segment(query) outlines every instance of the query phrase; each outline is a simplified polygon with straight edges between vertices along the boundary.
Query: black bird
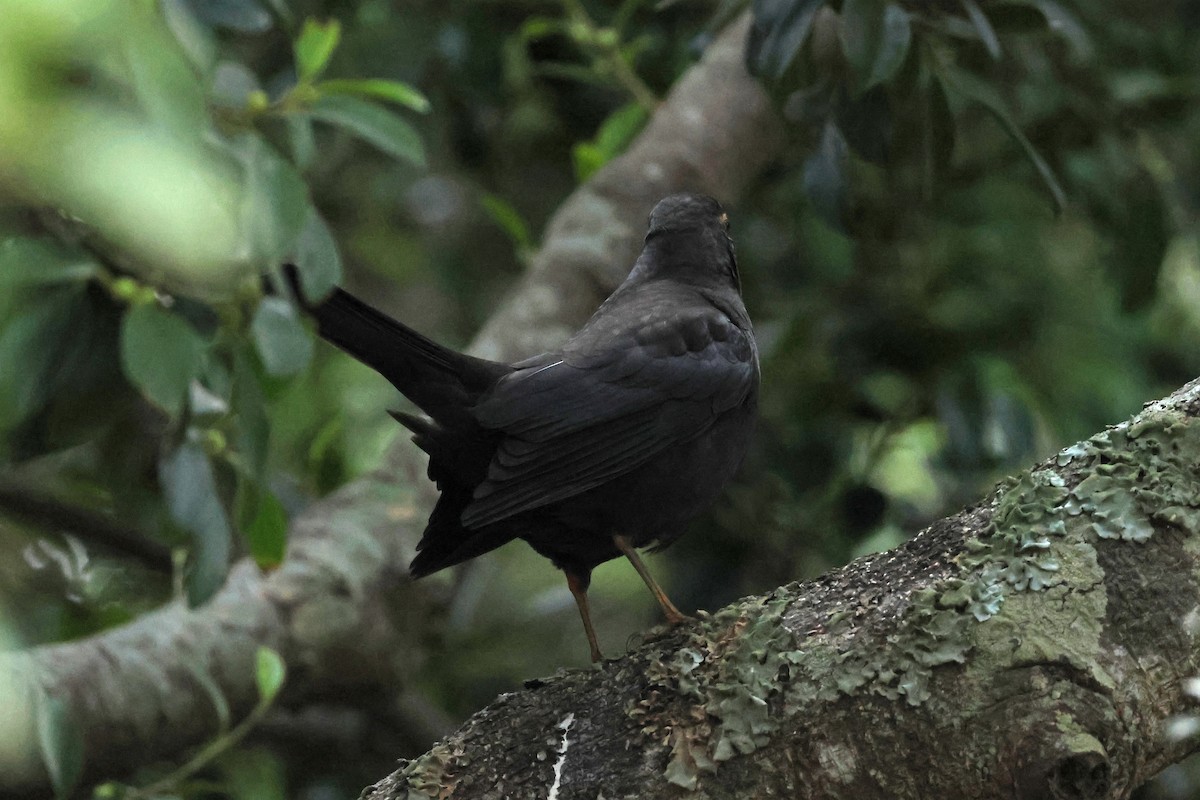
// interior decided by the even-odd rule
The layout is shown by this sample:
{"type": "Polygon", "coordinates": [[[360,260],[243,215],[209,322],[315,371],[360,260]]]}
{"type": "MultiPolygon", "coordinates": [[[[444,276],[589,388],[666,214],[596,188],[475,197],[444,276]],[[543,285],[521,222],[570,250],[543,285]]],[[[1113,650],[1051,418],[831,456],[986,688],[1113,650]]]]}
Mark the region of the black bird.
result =
{"type": "Polygon", "coordinates": [[[687,618],[670,601],[639,559],[636,548],[667,546],[682,534],[686,523],[714,500],[742,461],[756,416],[759,370],[755,338],[740,292],[740,280],[725,213],[715,199],[681,193],[661,200],[651,212],[644,248],[627,278],[562,348],[509,365],[481,359],[444,348],[339,289],[318,303],[304,302],[293,269],[287,272],[298,299],[317,320],[319,334],[383,375],[427,416],[393,412],[429,457],[428,474],[441,492],[410,568],[418,578],[478,556],[518,537],[564,571],[583,620],[594,662],[602,658],[590,619],[586,593],[594,566],[624,554],[642,577],[673,625],[687,618]]]}

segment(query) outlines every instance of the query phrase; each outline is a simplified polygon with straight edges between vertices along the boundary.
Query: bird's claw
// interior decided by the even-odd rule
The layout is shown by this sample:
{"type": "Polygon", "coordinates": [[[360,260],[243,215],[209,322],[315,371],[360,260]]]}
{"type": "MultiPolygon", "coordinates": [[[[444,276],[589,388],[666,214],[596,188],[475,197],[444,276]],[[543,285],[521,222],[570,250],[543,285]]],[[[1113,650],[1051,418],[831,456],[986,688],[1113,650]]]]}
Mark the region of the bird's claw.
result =
{"type": "Polygon", "coordinates": [[[685,623],[696,622],[698,618],[681,613],[677,613],[673,614],[665,614],[666,623],[670,628],[685,623]]]}

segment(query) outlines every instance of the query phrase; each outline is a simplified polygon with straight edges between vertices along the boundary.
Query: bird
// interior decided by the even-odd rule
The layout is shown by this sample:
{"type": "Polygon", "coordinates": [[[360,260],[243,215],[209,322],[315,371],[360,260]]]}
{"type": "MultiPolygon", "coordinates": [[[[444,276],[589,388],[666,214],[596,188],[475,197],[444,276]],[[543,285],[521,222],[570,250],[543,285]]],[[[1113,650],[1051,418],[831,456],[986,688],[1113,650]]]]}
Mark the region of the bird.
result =
{"type": "Polygon", "coordinates": [[[445,348],[338,287],[321,299],[306,299],[293,266],[284,270],[296,301],[316,322],[318,335],[376,370],[422,412],[389,411],[428,456],[428,475],[440,492],[409,569],[415,579],[470,560],[518,538],[562,570],[581,617],[593,663],[603,659],[592,623],[587,593],[595,566],[625,555],[647,586],[672,626],[690,619],[675,606],[639,557],[638,549],[661,549],[679,538],[688,523],[715,500],[743,461],[757,417],[760,370],[755,334],[744,303],[727,213],[715,199],[701,194],[683,193],[664,197],[650,212],[643,248],[626,278],[562,347],[512,364],[483,359],[445,348]]]}

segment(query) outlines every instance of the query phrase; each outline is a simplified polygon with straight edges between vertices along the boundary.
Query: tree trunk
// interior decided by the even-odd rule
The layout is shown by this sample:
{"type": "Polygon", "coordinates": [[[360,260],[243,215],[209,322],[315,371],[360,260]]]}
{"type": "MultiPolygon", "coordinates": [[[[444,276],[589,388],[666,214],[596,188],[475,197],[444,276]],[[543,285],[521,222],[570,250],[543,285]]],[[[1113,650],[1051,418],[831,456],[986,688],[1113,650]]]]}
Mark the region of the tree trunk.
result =
{"type": "Polygon", "coordinates": [[[744,600],[672,630],[659,629],[624,657],[538,682],[500,698],[431,750],[363,793],[364,799],[616,798],[1007,798],[1124,798],[1156,772],[1195,749],[1196,741],[1166,736],[1166,721],[1192,707],[1182,688],[1200,669],[1200,427],[1200,379],[1132,419],[1071,447],[998,487],[980,504],[940,521],[893,551],[865,557],[815,580],[744,600]]]}

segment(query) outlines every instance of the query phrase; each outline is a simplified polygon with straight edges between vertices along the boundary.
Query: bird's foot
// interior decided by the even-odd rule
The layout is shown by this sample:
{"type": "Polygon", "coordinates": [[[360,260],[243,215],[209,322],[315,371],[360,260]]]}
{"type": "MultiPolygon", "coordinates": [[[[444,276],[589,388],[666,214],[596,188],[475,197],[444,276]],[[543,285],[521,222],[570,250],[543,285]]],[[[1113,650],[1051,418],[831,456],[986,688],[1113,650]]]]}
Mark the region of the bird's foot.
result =
{"type": "Polygon", "coordinates": [[[664,615],[666,623],[670,627],[674,627],[684,623],[693,622],[697,621],[696,617],[691,616],[684,614],[676,609],[672,612],[665,612],[664,615]]]}

